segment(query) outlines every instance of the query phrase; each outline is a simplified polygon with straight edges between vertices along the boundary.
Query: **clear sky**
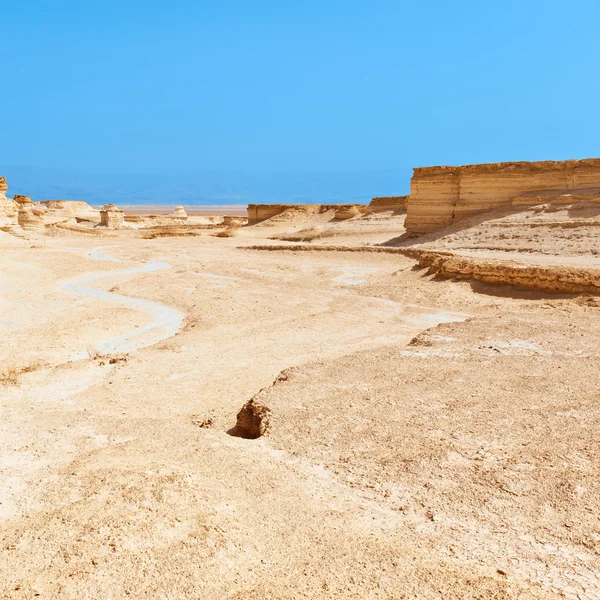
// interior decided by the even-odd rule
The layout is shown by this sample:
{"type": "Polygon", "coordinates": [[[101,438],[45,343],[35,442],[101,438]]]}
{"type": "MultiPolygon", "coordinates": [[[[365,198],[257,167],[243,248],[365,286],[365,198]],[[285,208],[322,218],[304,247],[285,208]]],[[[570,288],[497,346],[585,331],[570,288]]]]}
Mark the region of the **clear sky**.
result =
{"type": "Polygon", "coordinates": [[[446,1],[354,0],[170,0],[87,0],[1,1],[0,81],[0,165],[23,165],[81,172],[142,173],[172,175],[213,170],[255,173],[362,172],[428,165],[515,160],[559,159],[600,156],[600,3],[596,0],[446,1]]]}

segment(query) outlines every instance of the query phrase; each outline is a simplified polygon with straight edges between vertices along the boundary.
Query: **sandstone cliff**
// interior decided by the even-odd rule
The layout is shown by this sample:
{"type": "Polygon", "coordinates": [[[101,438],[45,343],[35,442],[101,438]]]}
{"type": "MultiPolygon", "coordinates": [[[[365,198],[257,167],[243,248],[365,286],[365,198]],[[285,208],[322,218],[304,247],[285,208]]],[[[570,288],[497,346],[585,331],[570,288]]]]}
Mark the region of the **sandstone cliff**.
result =
{"type": "Polygon", "coordinates": [[[513,199],[526,196],[558,196],[564,194],[592,194],[600,191],[600,158],[583,160],[500,163],[460,166],[427,167],[414,169],[407,209],[406,227],[409,233],[417,235],[444,227],[461,218],[512,203],[513,199]]]}
{"type": "Polygon", "coordinates": [[[409,196],[391,196],[387,197],[376,197],[372,199],[367,208],[368,213],[388,211],[404,211],[406,208],[406,203],[409,196]]]}

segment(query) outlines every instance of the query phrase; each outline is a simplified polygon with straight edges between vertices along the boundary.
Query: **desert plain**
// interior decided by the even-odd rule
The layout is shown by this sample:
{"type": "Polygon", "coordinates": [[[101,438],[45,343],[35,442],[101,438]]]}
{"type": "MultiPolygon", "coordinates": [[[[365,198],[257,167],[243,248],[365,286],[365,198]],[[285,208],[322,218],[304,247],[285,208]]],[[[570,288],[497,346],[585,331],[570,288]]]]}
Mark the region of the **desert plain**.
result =
{"type": "Polygon", "coordinates": [[[592,201],[563,199],[498,208],[416,237],[407,236],[404,211],[383,206],[376,212],[336,219],[335,210],[289,209],[253,225],[220,219],[148,224],[146,215],[130,219],[131,227],[84,230],[81,220],[51,218],[19,235],[0,231],[0,598],[307,599],[600,599],[600,391],[599,206],[592,201]],[[237,412],[251,399],[270,409],[269,431],[255,440],[237,436],[235,428],[237,412]]]}

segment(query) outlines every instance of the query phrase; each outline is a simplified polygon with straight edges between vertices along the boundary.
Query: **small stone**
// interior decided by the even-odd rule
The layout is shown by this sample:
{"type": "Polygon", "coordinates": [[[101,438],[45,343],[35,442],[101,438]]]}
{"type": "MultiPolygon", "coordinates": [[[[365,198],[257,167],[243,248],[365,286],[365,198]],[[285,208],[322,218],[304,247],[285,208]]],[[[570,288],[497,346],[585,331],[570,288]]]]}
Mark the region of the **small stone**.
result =
{"type": "Polygon", "coordinates": [[[197,426],[201,428],[209,428],[213,427],[214,423],[214,416],[212,413],[207,415],[194,415],[192,418],[192,423],[197,426]]]}

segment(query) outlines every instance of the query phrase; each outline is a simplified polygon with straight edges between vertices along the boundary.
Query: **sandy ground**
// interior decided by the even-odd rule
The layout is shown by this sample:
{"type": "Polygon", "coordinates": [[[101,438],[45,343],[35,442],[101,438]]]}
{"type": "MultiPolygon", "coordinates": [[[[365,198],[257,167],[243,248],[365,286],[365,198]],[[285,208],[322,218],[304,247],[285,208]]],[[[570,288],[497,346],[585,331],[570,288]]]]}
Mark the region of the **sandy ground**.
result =
{"type": "MultiPolygon", "coordinates": [[[[107,238],[31,235],[29,240],[0,236],[0,372],[0,598],[136,598],[335,599],[600,598],[599,357],[600,302],[592,296],[554,296],[477,283],[440,280],[415,267],[415,261],[401,255],[360,252],[298,252],[250,250],[247,246],[303,230],[277,224],[243,229],[232,239],[209,235],[142,239],[127,231],[107,238]],[[272,429],[261,439],[246,440],[228,435],[240,406],[257,393],[273,410],[272,429]]],[[[401,216],[390,222],[311,224],[319,243],[384,243],[402,235],[401,216]]],[[[455,238],[438,244],[470,245],[455,238]]]]}

